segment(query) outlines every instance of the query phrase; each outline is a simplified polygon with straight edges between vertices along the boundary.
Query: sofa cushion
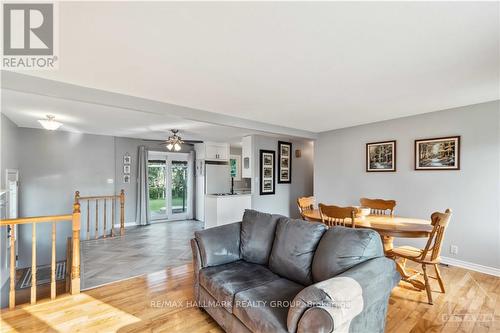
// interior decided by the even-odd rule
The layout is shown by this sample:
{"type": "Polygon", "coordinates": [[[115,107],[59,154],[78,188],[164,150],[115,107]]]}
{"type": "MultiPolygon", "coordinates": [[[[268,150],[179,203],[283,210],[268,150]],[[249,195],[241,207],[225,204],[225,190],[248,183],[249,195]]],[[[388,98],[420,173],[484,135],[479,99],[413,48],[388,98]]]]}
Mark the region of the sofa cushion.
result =
{"type": "Polygon", "coordinates": [[[232,312],[234,296],[237,292],[252,288],[280,278],[264,266],[245,262],[240,260],[232,263],[204,268],[199,272],[200,285],[206,289],[227,311],[232,312]]]}
{"type": "Polygon", "coordinates": [[[240,292],[236,294],[233,314],[248,328],[253,332],[287,332],[287,317],[290,305],[295,296],[304,288],[304,286],[282,278],[262,285],[257,287],[240,292]]]}
{"type": "Polygon", "coordinates": [[[341,227],[334,227],[325,232],[320,241],[315,253],[312,266],[312,275],[315,282],[323,281],[333,277],[347,270],[356,265],[373,258],[385,256],[379,234],[373,230],[365,229],[356,229],[341,227]]]}
{"type": "Polygon", "coordinates": [[[195,231],[195,238],[199,247],[202,267],[215,266],[236,261],[240,259],[240,244],[241,222],[238,222],[219,226],[203,230],[195,231]]]}
{"type": "Polygon", "coordinates": [[[278,221],[281,216],[279,215],[269,214],[247,209],[244,213],[241,226],[241,232],[240,251],[242,259],[248,262],[267,265],[269,260],[269,256],[272,248],[276,226],[278,221]]]}
{"type": "Polygon", "coordinates": [[[269,262],[269,268],[274,272],[281,276],[304,285],[308,285],[312,283],[311,267],[314,254],[319,241],[327,227],[323,224],[303,221],[286,218],[280,218],[276,230],[275,238],[269,262]]]}

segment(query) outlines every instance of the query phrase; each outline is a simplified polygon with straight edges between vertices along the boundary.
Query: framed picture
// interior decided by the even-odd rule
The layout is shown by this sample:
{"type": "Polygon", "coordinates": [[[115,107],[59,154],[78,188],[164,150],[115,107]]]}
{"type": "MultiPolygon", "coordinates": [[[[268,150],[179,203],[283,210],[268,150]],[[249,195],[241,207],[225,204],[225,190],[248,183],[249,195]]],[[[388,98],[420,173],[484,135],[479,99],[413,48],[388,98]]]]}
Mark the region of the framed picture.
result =
{"type": "Polygon", "coordinates": [[[275,194],[275,177],[274,179],[275,171],[275,152],[268,150],[260,150],[260,195],[270,195],[275,194]]]}
{"type": "Polygon", "coordinates": [[[447,137],[426,139],[415,140],[415,170],[460,170],[460,136],[451,136],[447,137]]]}
{"type": "Polygon", "coordinates": [[[130,183],[130,176],[131,175],[127,174],[123,176],[123,183],[130,183]]]}
{"type": "Polygon", "coordinates": [[[126,174],[130,174],[130,169],[131,171],[130,165],[124,165],[123,168],[123,173],[126,174]]]}
{"type": "Polygon", "coordinates": [[[124,155],[123,160],[123,164],[126,165],[130,165],[131,163],[131,157],[128,153],[124,155]]]}
{"type": "Polygon", "coordinates": [[[278,141],[278,154],[279,166],[278,179],[278,183],[291,183],[292,167],[292,158],[291,154],[292,150],[292,144],[288,142],[278,141]]]}
{"type": "Polygon", "coordinates": [[[396,172],[396,141],[392,139],[392,141],[374,142],[366,144],[366,172],[396,172]]]}
{"type": "Polygon", "coordinates": [[[234,178],[234,180],[239,181],[241,180],[241,156],[239,155],[230,155],[229,166],[230,164],[230,176],[234,178]]]}

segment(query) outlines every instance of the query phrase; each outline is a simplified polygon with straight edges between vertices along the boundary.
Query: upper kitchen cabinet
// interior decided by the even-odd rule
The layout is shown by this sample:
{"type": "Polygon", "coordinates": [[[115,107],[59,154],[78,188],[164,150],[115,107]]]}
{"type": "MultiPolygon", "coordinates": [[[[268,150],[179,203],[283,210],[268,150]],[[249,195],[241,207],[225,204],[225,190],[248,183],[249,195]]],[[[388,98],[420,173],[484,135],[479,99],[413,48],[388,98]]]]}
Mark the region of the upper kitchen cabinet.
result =
{"type": "Polygon", "coordinates": [[[196,159],[200,160],[213,161],[228,161],[230,153],[230,146],[228,143],[206,142],[205,143],[195,144],[196,159]]]}
{"type": "Polygon", "coordinates": [[[253,155],[252,136],[247,136],[242,138],[242,177],[245,178],[252,178],[252,171],[253,155]]]}

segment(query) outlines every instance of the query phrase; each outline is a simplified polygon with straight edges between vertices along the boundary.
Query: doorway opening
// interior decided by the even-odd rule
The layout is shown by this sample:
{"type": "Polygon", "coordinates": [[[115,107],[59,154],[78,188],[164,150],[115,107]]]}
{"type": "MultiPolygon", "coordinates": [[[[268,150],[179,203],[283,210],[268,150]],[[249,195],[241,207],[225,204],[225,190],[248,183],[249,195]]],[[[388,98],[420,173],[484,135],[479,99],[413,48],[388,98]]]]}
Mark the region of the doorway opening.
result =
{"type": "Polygon", "coordinates": [[[191,178],[192,162],[191,154],[183,153],[149,152],[148,163],[149,208],[150,212],[150,221],[155,222],[169,220],[182,220],[192,218],[192,192],[193,183],[191,178]]]}

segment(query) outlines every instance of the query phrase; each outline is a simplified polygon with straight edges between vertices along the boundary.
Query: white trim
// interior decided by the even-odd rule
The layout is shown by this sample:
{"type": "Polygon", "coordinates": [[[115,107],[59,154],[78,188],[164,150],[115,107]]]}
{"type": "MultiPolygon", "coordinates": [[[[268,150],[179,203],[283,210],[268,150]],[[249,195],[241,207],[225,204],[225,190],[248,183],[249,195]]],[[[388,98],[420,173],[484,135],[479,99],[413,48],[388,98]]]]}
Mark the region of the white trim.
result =
{"type": "MultiPolygon", "coordinates": [[[[124,224],[124,225],[125,228],[130,227],[134,227],[139,225],[135,223],[137,222],[133,221],[135,222],[128,222],[124,224]]],[[[120,224],[118,223],[119,224],[115,224],[114,227],[119,229],[120,228],[120,224]]]]}
{"type": "Polygon", "coordinates": [[[452,258],[446,257],[441,257],[441,263],[446,264],[474,271],[499,277],[500,277],[500,269],[498,268],[491,267],[473,263],[452,258]]]}

